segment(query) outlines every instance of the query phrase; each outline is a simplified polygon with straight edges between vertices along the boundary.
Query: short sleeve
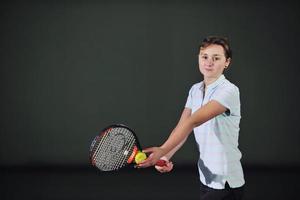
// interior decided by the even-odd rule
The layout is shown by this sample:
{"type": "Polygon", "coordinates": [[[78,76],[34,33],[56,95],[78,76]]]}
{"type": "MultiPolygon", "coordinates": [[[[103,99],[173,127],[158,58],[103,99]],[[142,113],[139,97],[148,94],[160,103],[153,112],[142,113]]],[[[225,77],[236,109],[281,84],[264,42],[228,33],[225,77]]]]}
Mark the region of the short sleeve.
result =
{"type": "Polygon", "coordinates": [[[211,100],[214,100],[218,102],[228,109],[229,113],[226,114],[228,114],[239,110],[237,110],[240,106],[239,94],[239,90],[236,86],[232,85],[229,85],[231,86],[223,87],[222,87],[218,89],[215,92],[212,97],[211,100]]]}
{"type": "Polygon", "coordinates": [[[192,93],[193,87],[191,87],[191,89],[189,91],[187,99],[185,106],[187,108],[193,109],[192,108],[192,93]]]}

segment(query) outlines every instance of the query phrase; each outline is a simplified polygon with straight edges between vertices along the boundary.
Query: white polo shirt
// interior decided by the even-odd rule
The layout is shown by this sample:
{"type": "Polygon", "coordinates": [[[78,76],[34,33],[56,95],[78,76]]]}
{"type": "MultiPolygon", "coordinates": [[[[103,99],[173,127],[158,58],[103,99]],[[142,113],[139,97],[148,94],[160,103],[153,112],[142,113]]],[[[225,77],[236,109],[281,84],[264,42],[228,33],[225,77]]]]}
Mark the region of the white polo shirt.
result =
{"type": "Polygon", "coordinates": [[[191,109],[193,113],[211,100],[215,100],[228,109],[225,113],[219,115],[194,129],[194,134],[200,153],[198,164],[198,166],[200,177],[200,181],[204,184],[212,188],[219,189],[225,188],[226,180],[231,187],[234,188],[242,186],[245,182],[242,168],[240,160],[241,158],[241,153],[238,147],[239,125],[241,116],[240,113],[240,104],[239,89],[233,84],[226,79],[224,75],[221,75],[217,80],[208,86],[204,97],[204,85],[203,81],[195,84],[191,87],[185,107],[191,109]]]}

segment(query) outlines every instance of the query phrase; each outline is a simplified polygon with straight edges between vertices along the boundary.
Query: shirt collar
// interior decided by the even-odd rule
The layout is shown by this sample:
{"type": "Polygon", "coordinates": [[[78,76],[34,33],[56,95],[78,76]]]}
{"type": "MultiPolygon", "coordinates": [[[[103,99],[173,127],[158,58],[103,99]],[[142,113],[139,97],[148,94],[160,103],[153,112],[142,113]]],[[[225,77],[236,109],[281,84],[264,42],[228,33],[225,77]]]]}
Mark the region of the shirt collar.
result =
{"type": "MultiPolygon", "coordinates": [[[[219,84],[224,83],[222,82],[226,79],[224,75],[222,74],[217,80],[207,86],[207,91],[212,89],[219,85],[219,84]]],[[[205,89],[204,88],[204,81],[202,81],[200,87],[201,90],[205,89]]]]}

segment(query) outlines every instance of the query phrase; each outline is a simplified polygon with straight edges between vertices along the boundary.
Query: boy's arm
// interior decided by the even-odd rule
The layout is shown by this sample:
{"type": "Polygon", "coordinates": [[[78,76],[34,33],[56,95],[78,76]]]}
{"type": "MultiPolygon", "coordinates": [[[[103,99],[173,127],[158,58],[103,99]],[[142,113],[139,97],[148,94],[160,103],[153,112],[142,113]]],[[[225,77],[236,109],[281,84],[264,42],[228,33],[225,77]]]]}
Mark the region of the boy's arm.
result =
{"type": "Polygon", "coordinates": [[[148,167],[155,164],[159,159],[160,158],[165,155],[186,139],[193,129],[193,128],[198,126],[202,124],[216,116],[225,112],[226,111],[226,107],[225,107],[218,102],[214,100],[212,100],[200,108],[194,113],[189,117],[177,126],[167,140],[162,146],[149,148],[144,150],[144,152],[153,153],[145,161],[140,164],[139,163],[139,167],[148,167]]]}
{"type": "MultiPolygon", "coordinates": [[[[181,126],[181,125],[185,120],[191,116],[191,112],[192,112],[190,108],[184,108],[184,109],[181,115],[180,119],[177,124],[173,131],[172,131],[170,135],[174,134],[175,130],[176,132],[177,127],[181,126]]],[[[185,140],[183,140],[176,146],[165,155],[165,156],[169,161],[173,155],[180,149],[185,142],[187,138],[187,137],[183,139],[185,140]]]]}

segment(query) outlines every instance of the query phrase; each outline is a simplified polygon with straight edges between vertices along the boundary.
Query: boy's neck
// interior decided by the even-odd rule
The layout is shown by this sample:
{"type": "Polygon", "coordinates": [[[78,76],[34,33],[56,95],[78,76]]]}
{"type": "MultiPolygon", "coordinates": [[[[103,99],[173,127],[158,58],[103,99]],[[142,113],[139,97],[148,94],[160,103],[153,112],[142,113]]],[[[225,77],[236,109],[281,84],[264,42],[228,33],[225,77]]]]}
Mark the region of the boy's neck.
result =
{"type": "Polygon", "coordinates": [[[204,76],[204,80],[205,88],[206,88],[211,84],[217,80],[220,76],[219,77],[205,78],[204,76]]]}

